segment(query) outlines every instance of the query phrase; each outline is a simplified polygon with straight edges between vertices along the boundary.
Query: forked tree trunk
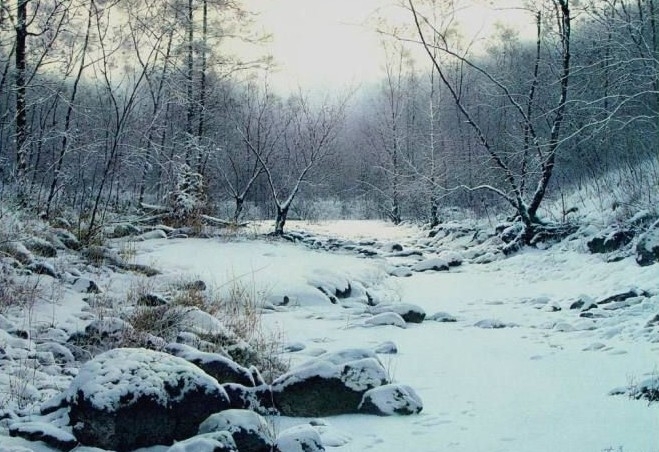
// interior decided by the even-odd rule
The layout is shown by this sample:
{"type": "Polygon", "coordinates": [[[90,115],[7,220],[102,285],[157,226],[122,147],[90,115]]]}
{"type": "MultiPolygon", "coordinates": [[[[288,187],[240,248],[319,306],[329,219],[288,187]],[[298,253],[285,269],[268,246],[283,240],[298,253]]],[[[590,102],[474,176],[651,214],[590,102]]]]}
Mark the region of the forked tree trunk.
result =
{"type": "Polygon", "coordinates": [[[275,226],[274,235],[279,236],[283,235],[285,223],[286,223],[287,217],[289,210],[289,206],[283,207],[277,204],[277,213],[275,226]]]}

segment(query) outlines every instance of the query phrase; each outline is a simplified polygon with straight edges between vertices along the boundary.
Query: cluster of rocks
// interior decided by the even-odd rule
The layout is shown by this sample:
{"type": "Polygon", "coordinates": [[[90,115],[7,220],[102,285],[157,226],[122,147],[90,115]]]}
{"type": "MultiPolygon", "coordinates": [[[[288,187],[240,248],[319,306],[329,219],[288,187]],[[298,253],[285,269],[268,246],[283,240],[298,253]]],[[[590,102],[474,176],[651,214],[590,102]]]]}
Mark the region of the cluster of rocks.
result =
{"type": "Polygon", "coordinates": [[[323,354],[281,376],[268,386],[255,369],[244,368],[224,356],[203,352],[178,344],[171,344],[163,352],[133,348],[119,348],[102,353],[83,365],[66,390],[42,405],[39,415],[14,416],[9,426],[9,434],[33,441],[39,440],[59,450],[70,450],[80,444],[109,450],[126,451],[157,445],[172,445],[169,451],[320,451],[324,449],[319,431],[309,424],[299,426],[276,435],[265,416],[320,417],[352,413],[383,415],[406,415],[420,413],[423,404],[413,389],[405,385],[391,383],[384,367],[374,352],[358,348],[323,354]]]}

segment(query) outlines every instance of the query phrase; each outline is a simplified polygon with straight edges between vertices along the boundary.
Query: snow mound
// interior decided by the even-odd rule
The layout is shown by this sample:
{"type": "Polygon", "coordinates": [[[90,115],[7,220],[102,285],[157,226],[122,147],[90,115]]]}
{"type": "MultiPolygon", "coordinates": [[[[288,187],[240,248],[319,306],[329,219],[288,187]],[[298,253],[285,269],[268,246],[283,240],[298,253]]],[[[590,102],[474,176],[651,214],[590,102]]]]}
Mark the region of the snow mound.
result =
{"type": "Polygon", "coordinates": [[[278,450],[289,452],[320,452],[325,451],[320,435],[317,430],[310,425],[306,424],[292,427],[287,429],[282,432],[277,439],[276,445],[278,450]]]}
{"type": "Polygon", "coordinates": [[[388,325],[395,326],[401,328],[406,328],[407,325],[404,319],[398,314],[394,312],[382,312],[371,317],[365,320],[364,323],[365,326],[383,326],[388,325]]]}

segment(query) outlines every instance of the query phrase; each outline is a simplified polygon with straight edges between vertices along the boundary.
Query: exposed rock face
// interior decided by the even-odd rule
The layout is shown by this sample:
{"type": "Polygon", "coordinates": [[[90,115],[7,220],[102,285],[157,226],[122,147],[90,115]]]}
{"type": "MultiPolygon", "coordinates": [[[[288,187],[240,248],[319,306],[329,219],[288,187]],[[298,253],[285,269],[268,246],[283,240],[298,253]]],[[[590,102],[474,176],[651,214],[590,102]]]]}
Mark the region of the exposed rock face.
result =
{"type": "Polygon", "coordinates": [[[77,439],[83,444],[112,450],[125,451],[161,444],[168,444],[194,436],[197,432],[199,424],[211,414],[229,408],[229,398],[217,381],[189,362],[165,353],[139,349],[126,348],[111,350],[98,356],[84,365],[65,393],[66,401],[69,407],[70,424],[77,439]]]}
{"type": "Polygon", "coordinates": [[[285,416],[319,417],[350,413],[356,413],[364,393],[368,390],[388,383],[386,371],[372,351],[352,350],[342,353],[321,355],[317,358],[283,375],[273,382],[272,387],[273,399],[278,410],[285,416]]]}

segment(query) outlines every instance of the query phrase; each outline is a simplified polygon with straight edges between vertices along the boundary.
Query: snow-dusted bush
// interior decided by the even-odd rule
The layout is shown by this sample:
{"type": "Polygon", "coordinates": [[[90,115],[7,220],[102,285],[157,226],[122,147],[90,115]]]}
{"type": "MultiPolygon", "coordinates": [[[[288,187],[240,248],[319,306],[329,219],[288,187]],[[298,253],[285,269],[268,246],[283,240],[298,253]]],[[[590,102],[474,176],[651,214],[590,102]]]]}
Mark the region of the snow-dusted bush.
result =
{"type": "Polygon", "coordinates": [[[176,184],[172,191],[168,193],[167,200],[170,207],[171,207],[174,220],[181,225],[185,224],[189,224],[205,209],[206,203],[206,199],[203,176],[193,170],[186,164],[181,164],[178,169],[176,177],[176,184]]]}

